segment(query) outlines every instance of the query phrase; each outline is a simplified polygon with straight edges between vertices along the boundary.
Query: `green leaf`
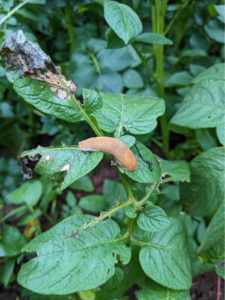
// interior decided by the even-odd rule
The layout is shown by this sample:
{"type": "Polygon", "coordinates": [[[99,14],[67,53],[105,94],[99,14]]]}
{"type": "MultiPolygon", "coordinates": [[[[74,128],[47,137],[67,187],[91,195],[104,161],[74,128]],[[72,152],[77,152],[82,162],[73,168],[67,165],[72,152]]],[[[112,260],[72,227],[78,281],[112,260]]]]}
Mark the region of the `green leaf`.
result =
{"type": "Polygon", "coordinates": [[[130,218],[136,218],[137,214],[136,212],[136,208],[133,204],[125,207],[125,211],[126,215],[130,218]]]}
{"type": "Polygon", "coordinates": [[[42,213],[40,209],[39,208],[35,210],[34,211],[34,212],[30,214],[25,215],[24,217],[20,219],[20,221],[16,224],[19,226],[23,226],[25,225],[32,220],[38,218],[42,213]]]}
{"type": "Polygon", "coordinates": [[[199,155],[190,162],[191,178],[191,183],[182,183],[180,186],[180,192],[181,200],[189,214],[199,216],[205,216],[214,211],[218,208],[224,198],[224,184],[225,176],[224,163],[225,155],[224,148],[220,147],[210,149],[199,155]]]}
{"type": "Polygon", "coordinates": [[[143,144],[137,141],[136,142],[136,147],[134,146],[131,147],[131,150],[135,156],[137,160],[138,169],[134,171],[132,171],[124,170],[125,174],[126,174],[131,178],[136,181],[142,183],[149,183],[158,182],[158,181],[160,177],[160,169],[159,165],[156,160],[155,157],[149,149],[143,144]],[[142,158],[151,163],[152,163],[153,169],[151,172],[147,163],[142,160],[142,158]],[[138,150],[136,148],[137,146],[138,150]]]}
{"type": "Polygon", "coordinates": [[[24,134],[18,125],[19,124],[17,124],[13,122],[4,122],[6,123],[1,122],[0,133],[0,143],[11,150],[15,157],[16,156],[23,150],[26,140],[26,138],[24,134]]]}
{"type": "Polygon", "coordinates": [[[0,117],[3,118],[10,118],[14,117],[14,113],[13,112],[12,107],[9,103],[5,101],[1,101],[0,104],[0,117]]]}
{"type": "Polygon", "coordinates": [[[124,277],[124,273],[122,269],[117,267],[115,270],[115,272],[113,276],[102,286],[104,288],[102,289],[111,290],[116,289],[119,284],[123,281],[124,277]]]}
{"type": "Polygon", "coordinates": [[[94,187],[92,182],[90,178],[86,175],[78,179],[70,185],[70,188],[77,190],[81,190],[83,191],[90,192],[94,191],[94,187]]]}
{"type": "Polygon", "coordinates": [[[27,189],[31,186],[31,183],[28,183],[28,182],[24,184],[19,188],[12,192],[8,194],[7,193],[6,199],[11,202],[15,204],[20,204],[26,202],[25,193],[27,189]]]}
{"type": "Polygon", "coordinates": [[[92,152],[88,154],[84,154],[77,146],[73,146],[69,147],[64,144],[63,146],[55,148],[51,147],[39,147],[36,149],[23,152],[19,158],[22,162],[27,157],[31,159],[36,160],[40,157],[39,161],[35,167],[35,171],[40,174],[46,179],[51,180],[55,173],[66,171],[67,175],[64,179],[61,186],[61,190],[62,190],[69,186],[73,182],[86,174],[92,170],[101,160],[103,156],[103,152],[92,152]]]}
{"type": "Polygon", "coordinates": [[[194,132],[196,132],[196,135],[197,139],[203,150],[207,150],[213,148],[217,146],[217,143],[213,136],[210,134],[209,130],[205,129],[198,129],[194,132]]]}
{"type": "Polygon", "coordinates": [[[214,65],[208,69],[202,72],[190,82],[195,84],[204,80],[214,80],[212,81],[219,80],[224,80],[225,78],[224,70],[225,66],[225,64],[223,63],[219,63],[214,65]]]}
{"type": "Polygon", "coordinates": [[[219,16],[218,19],[224,23],[225,23],[225,5],[214,5],[214,7],[219,16]]]}
{"type": "Polygon", "coordinates": [[[119,182],[112,180],[105,179],[104,181],[103,190],[103,196],[110,206],[116,205],[119,197],[121,198],[123,202],[128,200],[125,192],[124,186],[119,182]]]}
{"type": "Polygon", "coordinates": [[[224,147],[225,145],[225,123],[223,124],[218,124],[216,128],[216,130],[217,136],[220,142],[224,147]]]}
{"type": "Polygon", "coordinates": [[[165,87],[184,86],[185,86],[189,84],[192,80],[193,79],[187,72],[183,71],[184,72],[178,72],[172,75],[165,83],[165,87]]]}
{"type": "Polygon", "coordinates": [[[151,232],[155,232],[160,231],[163,229],[164,229],[170,225],[170,222],[165,212],[159,207],[153,205],[149,205],[143,210],[142,210],[138,218],[137,223],[139,227],[143,230],[151,232]]]}
{"type": "MultiPolygon", "coordinates": [[[[58,91],[54,84],[52,85],[43,81],[34,80],[34,79],[27,77],[20,78],[18,72],[14,75],[12,81],[14,85],[13,86],[15,91],[23,98],[29,103],[38,109],[43,112],[54,116],[68,122],[77,122],[83,120],[83,118],[79,109],[79,107],[77,104],[77,110],[72,107],[71,101],[74,101],[68,98],[64,99],[59,99],[57,92],[58,91]],[[49,88],[55,87],[54,92],[49,88]]],[[[7,78],[10,80],[9,76],[13,77],[12,74],[7,73],[7,78]]],[[[65,92],[65,89],[60,89],[65,92]]]]}
{"type": "Polygon", "coordinates": [[[204,219],[202,219],[197,228],[197,238],[199,242],[200,244],[202,239],[202,238],[206,229],[206,227],[204,219]]]}
{"type": "Polygon", "coordinates": [[[119,256],[124,265],[129,262],[131,255],[130,250],[123,243],[123,238],[120,237],[120,231],[119,227],[114,221],[110,220],[105,223],[98,223],[95,229],[91,228],[81,231],[76,238],[70,238],[65,240],[64,237],[71,231],[81,226],[94,217],[89,215],[76,215],[67,218],[48,231],[34,238],[27,246],[23,248],[23,251],[37,252],[38,256],[22,266],[18,275],[18,280],[19,284],[35,292],[46,294],[58,294],[62,295],[95,288],[106,282],[114,273],[114,266],[119,256]]]}
{"type": "Polygon", "coordinates": [[[190,170],[189,166],[187,162],[182,160],[172,161],[167,161],[157,157],[157,162],[158,160],[161,170],[161,183],[164,183],[170,181],[190,181],[190,170]]]}
{"type": "Polygon", "coordinates": [[[2,276],[2,280],[5,287],[7,287],[8,284],[13,273],[13,272],[15,265],[15,258],[7,258],[5,262],[2,276]]]}
{"type": "Polygon", "coordinates": [[[99,73],[95,66],[93,62],[84,62],[71,73],[71,76],[74,82],[77,82],[77,86],[79,83],[78,90],[78,95],[82,94],[81,88],[84,87],[88,87],[86,88],[92,89],[97,86],[98,86],[99,90],[110,93],[122,93],[123,88],[123,84],[121,75],[117,72],[113,70],[110,68],[103,66],[100,70],[100,75],[99,73]]]}
{"type": "Polygon", "coordinates": [[[181,126],[185,126],[191,128],[203,128],[214,127],[224,122],[224,115],[225,107],[224,109],[225,98],[225,94],[223,86],[224,82],[221,80],[214,81],[212,80],[204,80],[192,87],[186,95],[180,107],[176,113],[173,117],[170,122],[177,125],[181,126]]]}
{"type": "Polygon", "coordinates": [[[191,300],[189,290],[180,290],[178,291],[167,288],[160,285],[155,282],[151,281],[147,289],[142,289],[135,292],[135,294],[138,300],[186,300],[191,300]]]}
{"type": "Polygon", "coordinates": [[[29,185],[27,189],[26,189],[24,194],[25,200],[25,201],[27,204],[28,205],[35,206],[38,202],[41,196],[42,192],[42,183],[38,180],[33,183],[34,184],[29,185]]]}
{"type": "Polygon", "coordinates": [[[163,35],[155,33],[143,33],[135,38],[136,43],[137,42],[140,42],[150,44],[167,45],[172,45],[173,43],[172,41],[164,37],[163,35]]]}
{"type": "Polygon", "coordinates": [[[108,28],[106,32],[106,38],[107,42],[106,49],[116,49],[126,47],[126,46],[123,40],[119,38],[117,34],[116,34],[112,28],[108,28]]]}
{"type": "Polygon", "coordinates": [[[3,236],[1,240],[0,241],[0,257],[10,257],[15,256],[19,254],[21,254],[21,250],[24,245],[27,244],[27,240],[25,236],[22,234],[20,232],[17,228],[12,226],[6,225],[4,225],[3,234],[3,236]]]}
{"type": "Polygon", "coordinates": [[[208,22],[208,23],[204,25],[204,29],[205,31],[211,39],[219,43],[223,44],[225,43],[224,30],[222,23],[218,22],[220,21],[216,19],[213,19],[208,22]]]}
{"type": "Polygon", "coordinates": [[[130,88],[142,88],[144,84],[143,83],[142,77],[140,75],[136,70],[130,69],[126,71],[125,71],[123,75],[124,85],[125,87],[130,88]]]}
{"type": "Polygon", "coordinates": [[[218,275],[225,280],[225,267],[222,267],[218,268],[215,270],[218,275]]]}
{"type": "Polygon", "coordinates": [[[195,56],[205,57],[207,56],[207,52],[205,50],[197,49],[189,50],[191,49],[186,49],[182,52],[181,57],[197,57],[195,56]]]}
{"type": "MultiPolygon", "coordinates": [[[[206,68],[202,66],[198,65],[190,64],[189,66],[191,74],[195,77],[201,73],[206,70],[206,68]]],[[[196,80],[194,79],[191,81],[193,82],[196,80]]]]}
{"type": "MultiPolygon", "coordinates": [[[[165,107],[164,100],[154,97],[136,97],[103,93],[101,93],[103,100],[103,106],[100,112],[96,112],[95,116],[101,129],[107,132],[117,132],[117,138],[121,137],[124,128],[131,133],[136,134],[143,134],[147,133],[151,131],[155,128],[157,124],[156,119],[158,116],[163,115],[165,107]]],[[[84,96],[90,91],[84,89],[84,96]]]]}
{"type": "Polygon", "coordinates": [[[95,88],[91,93],[85,96],[84,101],[83,107],[86,113],[91,115],[97,112],[102,108],[103,102],[99,91],[98,88],[95,88]]]}
{"type": "Polygon", "coordinates": [[[69,190],[66,197],[66,201],[68,205],[72,208],[76,205],[77,201],[75,195],[70,191],[69,190]]]}
{"type": "Polygon", "coordinates": [[[197,252],[200,256],[207,257],[209,258],[207,259],[215,259],[224,258],[225,256],[225,249],[224,242],[225,236],[224,229],[225,221],[224,223],[225,213],[225,201],[223,201],[216,212],[212,219],[203,236],[200,247],[199,247],[197,252]]]}
{"type": "Polygon", "coordinates": [[[120,140],[129,148],[130,148],[134,145],[136,140],[135,137],[129,135],[125,135],[121,137],[120,140]]]}
{"type": "Polygon", "coordinates": [[[185,289],[189,289],[192,283],[191,276],[190,260],[186,240],[186,231],[183,223],[177,220],[178,219],[169,218],[170,224],[167,228],[156,233],[147,233],[143,242],[141,240],[142,247],[140,253],[140,259],[141,265],[144,271],[150,278],[164,286],[177,290],[185,289]],[[157,265],[157,272],[154,271],[157,265]]]}
{"type": "Polygon", "coordinates": [[[89,195],[80,199],[78,206],[86,210],[93,212],[98,212],[103,210],[107,207],[107,203],[102,195],[89,195]]]}
{"type": "Polygon", "coordinates": [[[130,40],[140,34],[142,30],[142,24],[137,14],[128,6],[127,5],[112,1],[104,0],[104,17],[106,21],[109,25],[115,32],[125,43],[126,44],[128,44],[129,40],[130,40]]]}

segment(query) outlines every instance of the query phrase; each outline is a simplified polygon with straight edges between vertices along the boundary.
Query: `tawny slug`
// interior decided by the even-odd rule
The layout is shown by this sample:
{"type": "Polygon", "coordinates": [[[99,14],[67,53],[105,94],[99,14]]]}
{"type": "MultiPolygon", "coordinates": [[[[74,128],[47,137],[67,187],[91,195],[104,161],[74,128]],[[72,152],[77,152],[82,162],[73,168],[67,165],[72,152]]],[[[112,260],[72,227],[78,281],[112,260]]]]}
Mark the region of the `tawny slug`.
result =
{"type": "Polygon", "coordinates": [[[80,150],[85,152],[92,151],[101,151],[107,154],[109,154],[113,155],[113,156],[117,162],[119,164],[124,168],[130,171],[135,171],[138,167],[137,162],[135,157],[131,150],[121,141],[115,138],[105,137],[93,137],[95,138],[90,138],[81,142],[79,142],[79,148],[80,150]]]}

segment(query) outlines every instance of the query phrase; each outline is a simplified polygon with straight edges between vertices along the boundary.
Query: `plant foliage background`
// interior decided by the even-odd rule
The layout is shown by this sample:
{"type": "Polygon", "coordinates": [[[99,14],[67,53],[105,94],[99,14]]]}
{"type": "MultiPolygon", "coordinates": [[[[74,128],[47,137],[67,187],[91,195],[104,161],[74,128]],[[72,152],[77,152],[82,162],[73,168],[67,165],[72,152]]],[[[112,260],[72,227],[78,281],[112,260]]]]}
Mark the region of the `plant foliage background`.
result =
{"type": "Polygon", "coordinates": [[[32,0],[28,1],[0,0],[0,43],[2,47],[2,59],[0,63],[0,138],[1,149],[0,166],[0,226],[0,280],[6,291],[16,279],[20,296],[32,299],[85,299],[90,300],[129,299],[123,294],[135,285],[139,288],[135,293],[137,299],[181,299],[190,299],[189,290],[195,275],[214,270],[224,279],[224,142],[225,138],[224,99],[224,3],[220,1],[183,1],[139,0],[127,1],[91,0],[32,0]],[[104,135],[121,139],[137,157],[138,169],[132,172],[116,166],[122,183],[104,178],[103,195],[96,194],[88,172],[95,174],[98,170],[97,166],[103,158],[103,152],[82,153],[77,146],[78,142],[91,137],[104,135]],[[25,37],[49,55],[56,66],[60,66],[62,73],[46,73],[46,64],[42,71],[43,80],[37,72],[33,77],[13,62],[5,72],[4,57],[10,57],[11,53],[3,47],[3,42],[21,29],[25,37]],[[62,74],[76,85],[77,89],[74,95],[70,83],[63,81],[62,74]],[[86,196],[77,201],[74,191],[86,191],[86,196]],[[52,229],[44,230],[41,221],[45,218],[52,229]],[[149,170],[148,164],[141,159],[140,155],[153,164],[153,171],[149,170]],[[24,182],[23,178],[31,178],[31,169],[36,165],[33,179],[24,182]],[[66,198],[60,210],[58,204],[63,194],[66,198]],[[73,237],[65,239],[72,231],[73,237]]]}

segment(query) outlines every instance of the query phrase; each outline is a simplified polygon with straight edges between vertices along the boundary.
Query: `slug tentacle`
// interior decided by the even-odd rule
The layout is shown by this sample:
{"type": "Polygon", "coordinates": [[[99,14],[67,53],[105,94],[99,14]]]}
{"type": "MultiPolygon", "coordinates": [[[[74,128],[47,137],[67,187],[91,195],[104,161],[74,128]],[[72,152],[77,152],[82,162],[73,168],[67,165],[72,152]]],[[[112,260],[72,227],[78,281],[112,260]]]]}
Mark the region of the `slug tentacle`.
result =
{"type": "Polygon", "coordinates": [[[137,162],[135,157],[131,150],[121,141],[117,139],[108,137],[93,137],[95,138],[90,138],[81,142],[79,142],[79,149],[84,152],[91,151],[101,151],[107,154],[111,154],[120,165],[124,168],[130,171],[135,171],[138,167],[137,162]]]}

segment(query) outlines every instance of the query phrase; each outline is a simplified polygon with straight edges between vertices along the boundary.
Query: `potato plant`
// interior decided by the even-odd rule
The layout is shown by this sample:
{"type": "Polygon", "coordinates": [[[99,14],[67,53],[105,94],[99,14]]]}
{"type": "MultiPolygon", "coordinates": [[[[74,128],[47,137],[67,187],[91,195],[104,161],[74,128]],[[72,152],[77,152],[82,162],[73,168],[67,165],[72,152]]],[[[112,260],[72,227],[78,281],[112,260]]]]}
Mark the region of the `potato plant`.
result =
{"type": "Polygon", "coordinates": [[[0,1],[2,6],[1,25],[1,40],[0,91],[3,98],[0,102],[0,143],[11,151],[12,157],[6,156],[0,157],[1,201],[0,270],[1,282],[7,290],[16,278],[22,297],[26,295],[30,299],[75,299],[100,300],[129,299],[125,292],[135,286],[135,295],[138,300],[151,299],[189,299],[193,276],[215,270],[219,279],[224,277],[224,183],[225,179],[224,162],[225,121],[224,116],[224,37],[223,33],[224,5],[218,1],[172,1],[158,0],[138,1],[82,0],[77,2],[62,0],[47,1],[41,0],[19,2],[13,1],[0,1]],[[138,168],[129,170],[119,163],[115,155],[108,159],[108,168],[117,168],[121,183],[105,178],[102,195],[94,194],[94,186],[87,174],[96,172],[96,167],[106,157],[102,151],[80,151],[79,142],[91,137],[113,137],[110,148],[117,147],[119,139],[134,153],[138,168]],[[7,222],[11,216],[18,220],[17,227],[25,226],[24,232],[7,222]],[[89,193],[77,201],[73,190],[81,190],[89,193]],[[59,210],[57,206],[62,193],[66,194],[65,202],[59,210]],[[41,217],[47,220],[51,228],[43,231],[41,217]],[[41,145],[39,136],[48,136],[49,145],[41,145]],[[9,204],[17,206],[7,213],[2,214],[9,204]],[[32,179],[33,168],[41,177],[32,179]],[[16,263],[20,269],[18,273],[14,272],[16,263]],[[90,214],[83,213],[82,209],[94,213],[90,214]]]}

